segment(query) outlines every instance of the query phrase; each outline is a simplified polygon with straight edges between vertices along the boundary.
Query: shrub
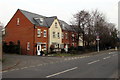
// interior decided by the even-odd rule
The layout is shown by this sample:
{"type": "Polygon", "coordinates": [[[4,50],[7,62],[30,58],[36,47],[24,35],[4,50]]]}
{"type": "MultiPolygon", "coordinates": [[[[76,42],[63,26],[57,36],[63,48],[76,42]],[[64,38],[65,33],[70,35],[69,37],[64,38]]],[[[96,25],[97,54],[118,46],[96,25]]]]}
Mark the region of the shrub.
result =
{"type": "Polygon", "coordinates": [[[61,53],[64,53],[66,51],[63,49],[61,49],[61,53]]]}
{"type": "Polygon", "coordinates": [[[20,42],[19,41],[17,45],[13,44],[15,43],[11,41],[10,40],[9,45],[5,42],[4,41],[2,47],[3,45],[3,52],[8,53],[14,53],[21,54],[20,42]]]}
{"type": "Polygon", "coordinates": [[[55,49],[54,45],[51,45],[50,48],[51,52],[55,49]]]}

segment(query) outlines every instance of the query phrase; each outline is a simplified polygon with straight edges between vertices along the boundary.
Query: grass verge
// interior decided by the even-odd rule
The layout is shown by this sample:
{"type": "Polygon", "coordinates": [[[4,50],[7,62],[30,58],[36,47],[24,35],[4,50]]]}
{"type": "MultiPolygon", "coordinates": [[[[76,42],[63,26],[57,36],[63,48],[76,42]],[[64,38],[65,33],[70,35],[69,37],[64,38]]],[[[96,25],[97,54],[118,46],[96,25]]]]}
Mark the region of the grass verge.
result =
{"type": "Polygon", "coordinates": [[[59,53],[55,54],[51,54],[48,56],[53,56],[57,57],[57,56],[61,57],[65,56],[63,57],[72,56],[77,56],[79,54],[75,54],[65,53],[59,53]]]}

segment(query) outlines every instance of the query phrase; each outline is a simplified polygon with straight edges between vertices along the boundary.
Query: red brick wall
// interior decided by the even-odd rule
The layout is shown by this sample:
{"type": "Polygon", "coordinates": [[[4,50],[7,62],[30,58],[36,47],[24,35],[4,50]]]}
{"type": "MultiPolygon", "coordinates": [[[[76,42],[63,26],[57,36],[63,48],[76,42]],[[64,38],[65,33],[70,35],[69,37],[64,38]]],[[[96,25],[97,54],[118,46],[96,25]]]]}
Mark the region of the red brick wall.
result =
{"type": "Polygon", "coordinates": [[[69,43],[69,32],[64,30],[62,30],[63,34],[64,34],[64,38],[62,40],[63,45],[64,44],[69,43]],[[66,32],[68,35],[68,39],[66,39],[66,32]]]}
{"type": "Polygon", "coordinates": [[[77,33],[75,32],[71,32],[70,30],[69,35],[69,39],[70,45],[71,47],[74,42],[74,48],[75,47],[77,47],[77,41],[76,40],[77,36],[76,38],[77,33]],[[73,42],[72,38],[72,34],[74,34],[75,38],[75,40],[73,42]]]}
{"type": "MultiPolygon", "coordinates": [[[[35,36],[34,45],[38,44],[36,43],[39,42],[46,43],[46,47],[48,50],[48,28],[46,27],[35,26],[37,27],[35,30],[35,36]],[[37,37],[37,29],[41,29],[41,33],[42,31],[41,36],[42,37],[37,37]],[[43,32],[45,29],[47,32],[47,36],[45,38],[43,32]]],[[[36,51],[37,47],[35,47],[34,50],[35,50],[34,52],[36,55],[36,51]]]]}
{"type": "Polygon", "coordinates": [[[22,50],[21,48],[22,54],[26,54],[33,55],[33,39],[34,35],[33,37],[34,29],[34,25],[22,14],[23,13],[19,11],[21,10],[17,10],[17,11],[9,22],[6,27],[6,34],[4,38],[5,41],[7,42],[12,41],[16,43],[19,39],[20,40],[21,46],[22,50]],[[27,42],[30,42],[30,49],[31,50],[27,51],[26,47],[27,49],[27,42]],[[17,22],[17,18],[20,18],[20,24],[18,27],[17,22]]]}
{"type": "Polygon", "coordinates": [[[69,43],[69,47],[73,46],[72,45],[72,43],[74,43],[74,47],[77,47],[77,41],[76,40],[77,36],[76,38],[77,33],[76,32],[68,31],[63,30],[64,35],[64,39],[62,39],[62,43],[64,44],[69,43]],[[74,42],[72,39],[72,34],[74,34],[75,38],[74,42]],[[68,39],[65,38],[65,33],[69,34],[68,35],[68,39]]]}

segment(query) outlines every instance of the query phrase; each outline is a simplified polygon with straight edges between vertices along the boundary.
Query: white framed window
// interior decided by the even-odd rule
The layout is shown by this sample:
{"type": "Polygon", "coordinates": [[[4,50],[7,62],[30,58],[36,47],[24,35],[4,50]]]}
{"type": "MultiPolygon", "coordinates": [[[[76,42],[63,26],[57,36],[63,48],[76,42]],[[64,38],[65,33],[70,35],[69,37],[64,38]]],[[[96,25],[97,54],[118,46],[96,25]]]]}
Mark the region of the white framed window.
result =
{"type": "Polygon", "coordinates": [[[60,38],[60,33],[58,31],[58,38],[60,38]]]}
{"type": "Polygon", "coordinates": [[[37,29],[37,37],[41,37],[41,29],[37,29]]]}
{"type": "Polygon", "coordinates": [[[68,39],[68,35],[69,34],[65,33],[66,35],[66,39],[68,39]]]}
{"type": "Polygon", "coordinates": [[[27,42],[27,50],[30,50],[30,42],[27,42]]]}
{"type": "Polygon", "coordinates": [[[44,25],[43,24],[44,19],[42,18],[38,19],[40,20],[40,25],[44,25]]]}
{"type": "Polygon", "coordinates": [[[74,34],[72,34],[72,37],[74,37],[74,34]]]}
{"type": "Polygon", "coordinates": [[[46,48],[46,44],[43,45],[44,50],[48,50],[46,48]]]}
{"type": "Polygon", "coordinates": [[[45,29],[43,35],[44,33],[44,37],[48,36],[47,35],[47,31],[45,29]]]}
{"type": "Polygon", "coordinates": [[[74,43],[72,43],[72,46],[74,46],[74,43]]]}
{"type": "Polygon", "coordinates": [[[20,25],[20,18],[17,18],[17,25],[20,25]]]}
{"type": "Polygon", "coordinates": [[[53,38],[55,38],[55,32],[53,32],[53,38]]]}
{"type": "Polygon", "coordinates": [[[57,22],[55,22],[55,26],[57,29],[57,22]]]}
{"type": "Polygon", "coordinates": [[[73,33],[72,35],[72,41],[74,41],[74,39],[75,35],[73,33]]]}

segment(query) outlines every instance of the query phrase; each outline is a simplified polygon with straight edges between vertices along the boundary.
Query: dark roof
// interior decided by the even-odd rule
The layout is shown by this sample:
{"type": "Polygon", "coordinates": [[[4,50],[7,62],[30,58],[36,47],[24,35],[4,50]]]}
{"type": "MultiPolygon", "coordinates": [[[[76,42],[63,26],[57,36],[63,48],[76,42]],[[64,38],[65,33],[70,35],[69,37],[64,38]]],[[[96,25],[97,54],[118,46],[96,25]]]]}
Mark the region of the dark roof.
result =
{"type": "Polygon", "coordinates": [[[55,18],[56,19],[58,17],[54,16],[52,17],[46,17],[45,20],[46,21],[48,26],[51,26],[55,18]]]}
{"type": "Polygon", "coordinates": [[[57,16],[49,17],[44,16],[34,13],[23,10],[19,9],[31,22],[32,23],[36,25],[41,26],[50,27],[56,17],[57,16]],[[40,20],[39,21],[37,20],[42,18],[43,19],[43,23],[41,25],[40,20]]]}
{"type": "Polygon", "coordinates": [[[75,29],[73,28],[68,24],[64,21],[63,20],[59,20],[60,25],[63,30],[71,31],[75,31],[75,29]]]}
{"type": "MultiPolygon", "coordinates": [[[[56,20],[57,18],[57,16],[48,17],[44,16],[34,13],[23,10],[19,9],[29,20],[30,21],[32,21],[30,22],[36,25],[46,27],[50,27],[52,24],[55,18],[56,20]],[[43,24],[42,22],[42,25],[40,19],[42,19],[43,24]]],[[[64,21],[62,20],[58,20],[60,24],[60,25],[63,30],[72,31],[76,32],[78,30],[77,27],[71,26],[64,21]]]]}

